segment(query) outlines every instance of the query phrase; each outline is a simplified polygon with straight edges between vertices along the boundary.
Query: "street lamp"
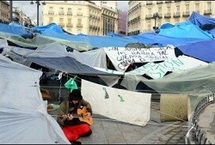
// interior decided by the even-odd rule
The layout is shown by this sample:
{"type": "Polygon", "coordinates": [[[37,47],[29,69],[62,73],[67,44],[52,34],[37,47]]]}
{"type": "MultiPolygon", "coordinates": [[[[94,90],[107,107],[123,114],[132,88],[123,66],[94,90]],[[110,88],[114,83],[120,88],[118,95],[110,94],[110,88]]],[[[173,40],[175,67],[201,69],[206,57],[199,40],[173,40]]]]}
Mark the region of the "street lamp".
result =
{"type": "Polygon", "coordinates": [[[13,4],[12,0],[10,0],[10,22],[12,22],[12,18],[13,8],[13,4]]]}
{"type": "MultiPolygon", "coordinates": [[[[36,2],[35,2],[37,5],[37,26],[39,26],[39,12],[40,0],[36,0],[36,2]]],[[[41,4],[44,5],[46,4],[44,0],[41,4]]],[[[33,0],[32,2],[31,0],[30,4],[34,4],[33,0]]]]}
{"type": "Polygon", "coordinates": [[[153,14],[153,19],[155,20],[155,24],[153,28],[155,30],[159,29],[157,28],[159,27],[156,27],[156,24],[157,18],[160,18],[158,12],[157,12],[153,14]]]}

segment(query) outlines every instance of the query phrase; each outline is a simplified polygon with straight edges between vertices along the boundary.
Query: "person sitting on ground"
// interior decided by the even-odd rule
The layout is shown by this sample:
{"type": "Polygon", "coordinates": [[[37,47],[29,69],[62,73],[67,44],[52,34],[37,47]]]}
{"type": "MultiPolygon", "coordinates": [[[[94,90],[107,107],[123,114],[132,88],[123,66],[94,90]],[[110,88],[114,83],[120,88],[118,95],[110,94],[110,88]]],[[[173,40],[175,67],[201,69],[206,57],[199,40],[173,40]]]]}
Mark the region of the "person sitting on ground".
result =
{"type": "Polygon", "coordinates": [[[61,126],[64,133],[67,138],[71,143],[75,143],[79,142],[81,144],[79,141],[76,141],[80,138],[78,137],[88,136],[92,134],[91,126],[93,121],[92,118],[92,108],[90,103],[83,99],[83,98],[79,89],[74,89],[73,91],[69,93],[69,95],[68,99],[63,101],[60,105],[57,121],[60,125],[61,126]],[[77,114],[77,118],[76,116],[77,114]]]}

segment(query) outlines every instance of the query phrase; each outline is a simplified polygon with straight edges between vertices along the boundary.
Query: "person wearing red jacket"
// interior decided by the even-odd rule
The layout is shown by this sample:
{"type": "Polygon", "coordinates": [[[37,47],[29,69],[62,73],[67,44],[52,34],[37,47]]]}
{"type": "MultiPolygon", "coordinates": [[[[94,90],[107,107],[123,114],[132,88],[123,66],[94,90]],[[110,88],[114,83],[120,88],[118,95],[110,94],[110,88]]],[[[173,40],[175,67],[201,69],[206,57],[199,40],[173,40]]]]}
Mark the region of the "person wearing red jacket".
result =
{"type": "Polygon", "coordinates": [[[80,137],[92,135],[91,125],[93,124],[92,113],[92,108],[89,102],[83,99],[83,98],[79,89],[74,89],[73,91],[69,93],[69,95],[68,99],[63,101],[60,105],[57,121],[60,125],[65,135],[70,142],[74,144],[81,144],[81,142],[77,141],[80,137]]]}

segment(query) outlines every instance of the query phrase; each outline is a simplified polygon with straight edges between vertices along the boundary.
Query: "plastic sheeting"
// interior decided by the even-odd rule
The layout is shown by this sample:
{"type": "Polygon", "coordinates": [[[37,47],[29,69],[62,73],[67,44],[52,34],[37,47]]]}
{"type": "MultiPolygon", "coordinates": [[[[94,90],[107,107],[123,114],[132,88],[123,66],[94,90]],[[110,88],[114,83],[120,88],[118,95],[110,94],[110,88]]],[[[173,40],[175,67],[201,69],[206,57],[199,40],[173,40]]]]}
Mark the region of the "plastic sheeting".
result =
{"type": "Polygon", "coordinates": [[[0,126],[1,130],[0,135],[0,143],[7,144],[12,144],[16,143],[21,144],[29,144],[33,143],[52,144],[56,143],[65,144],[71,144],[66,138],[61,128],[52,116],[47,113],[47,103],[43,101],[40,91],[39,80],[42,74],[42,72],[34,70],[20,64],[13,62],[7,58],[0,55],[0,110],[0,126]]]}
{"type": "Polygon", "coordinates": [[[198,42],[192,44],[182,45],[177,47],[178,49],[184,53],[184,55],[190,56],[197,59],[207,62],[214,62],[215,60],[215,40],[213,39],[214,40],[209,40],[198,42]]]}
{"type": "Polygon", "coordinates": [[[210,30],[215,28],[215,18],[214,18],[207,16],[201,15],[196,12],[192,12],[191,16],[189,17],[189,21],[193,23],[195,25],[200,27],[201,29],[206,30],[210,30]]]}
{"type": "Polygon", "coordinates": [[[204,31],[201,29],[196,25],[195,25],[189,21],[184,21],[186,22],[179,23],[175,25],[175,26],[171,28],[167,28],[161,29],[159,31],[159,35],[168,36],[166,37],[183,38],[192,38],[206,40],[213,38],[213,36],[206,31],[204,31]]]}
{"type": "Polygon", "coordinates": [[[144,126],[147,124],[150,119],[151,96],[151,94],[134,92],[120,89],[116,89],[96,84],[82,79],[82,84],[81,91],[84,98],[90,102],[91,102],[92,108],[94,113],[102,115],[120,121],[128,123],[137,125],[144,126]]]}
{"type": "Polygon", "coordinates": [[[205,65],[190,69],[182,71],[178,71],[170,74],[160,79],[156,80],[147,80],[142,78],[141,82],[142,80],[146,85],[160,93],[175,93],[188,94],[207,93],[215,92],[215,83],[214,85],[215,79],[215,73],[214,75],[215,69],[215,64],[213,63],[214,64],[205,65]]]}
{"type": "MultiPolygon", "coordinates": [[[[200,38],[196,39],[198,38],[185,38],[181,37],[175,38],[174,36],[170,37],[157,34],[158,33],[142,33],[138,35],[132,36],[129,37],[133,37],[131,38],[136,39],[138,42],[150,45],[153,44],[157,44],[162,46],[171,45],[169,44],[176,46],[192,43],[198,42],[203,40],[200,38]]],[[[208,38],[208,40],[210,39],[212,38],[208,38]]],[[[191,33],[190,31],[189,33],[191,33]]]]}
{"type": "Polygon", "coordinates": [[[53,43],[45,47],[40,47],[36,50],[30,50],[32,51],[26,50],[23,52],[22,48],[15,48],[10,52],[13,52],[20,55],[22,58],[22,56],[28,61],[33,62],[37,64],[41,65],[45,67],[50,68],[69,73],[78,74],[98,75],[108,75],[108,73],[95,69],[92,67],[80,62],[76,59],[74,57],[76,56],[71,52],[67,52],[66,48],[67,47],[58,43],[53,43]]]}

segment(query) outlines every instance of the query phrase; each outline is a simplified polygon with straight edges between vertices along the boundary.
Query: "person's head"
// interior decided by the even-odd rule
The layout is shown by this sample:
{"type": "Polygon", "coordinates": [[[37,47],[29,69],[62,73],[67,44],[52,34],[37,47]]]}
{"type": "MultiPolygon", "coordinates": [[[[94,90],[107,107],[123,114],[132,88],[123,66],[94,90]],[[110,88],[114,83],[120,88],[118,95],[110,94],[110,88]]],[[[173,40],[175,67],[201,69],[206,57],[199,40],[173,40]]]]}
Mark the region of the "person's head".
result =
{"type": "Polygon", "coordinates": [[[69,98],[68,98],[71,103],[76,104],[81,100],[83,99],[83,98],[79,89],[74,89],[73,91],[69,93],[69,98]]]}

